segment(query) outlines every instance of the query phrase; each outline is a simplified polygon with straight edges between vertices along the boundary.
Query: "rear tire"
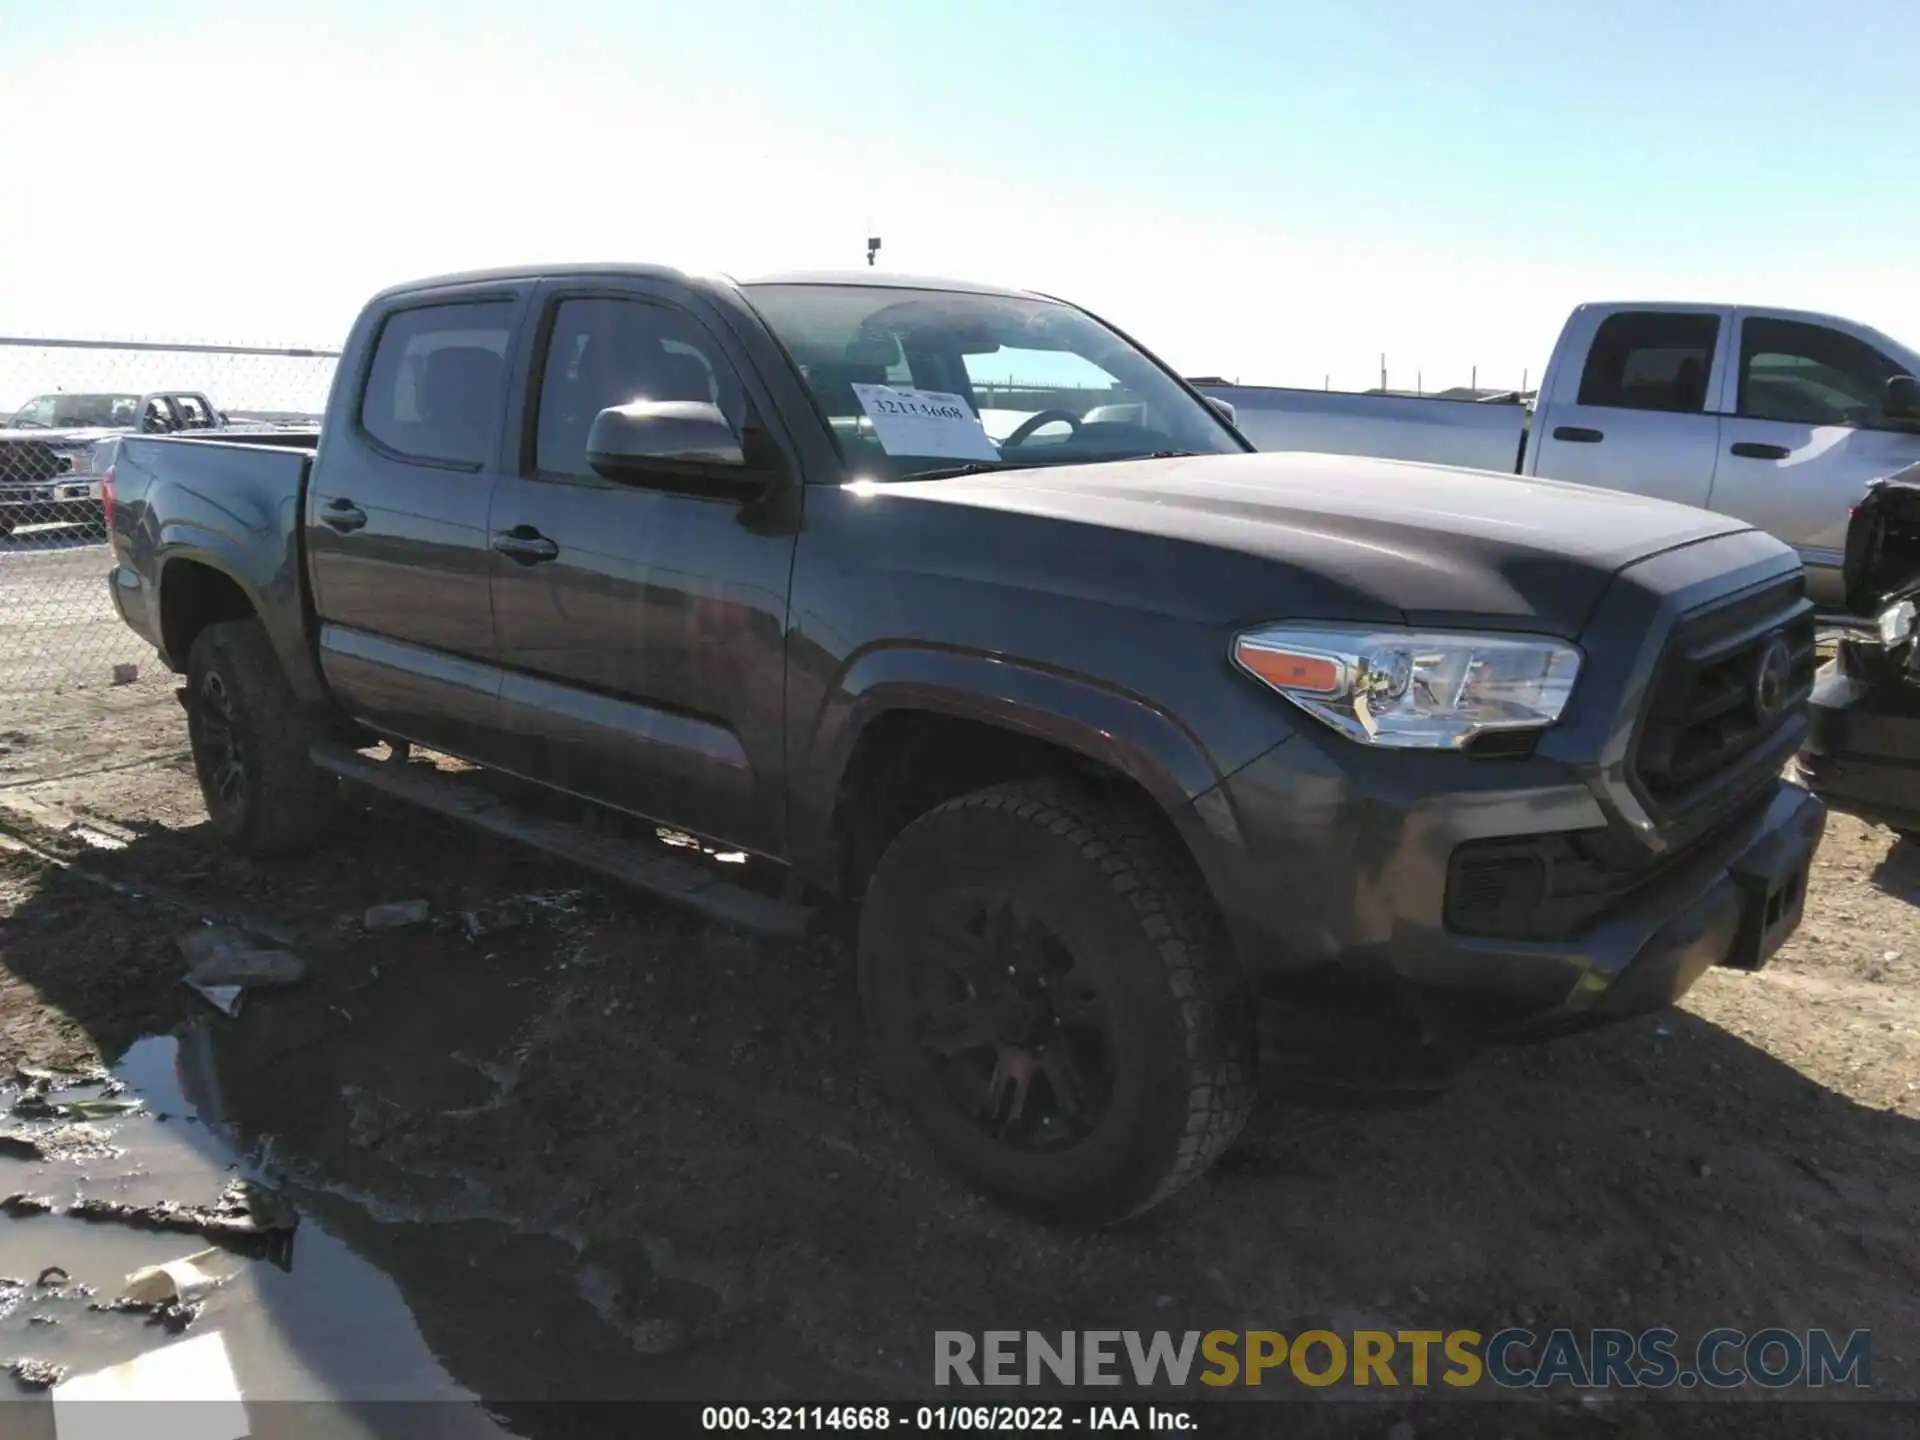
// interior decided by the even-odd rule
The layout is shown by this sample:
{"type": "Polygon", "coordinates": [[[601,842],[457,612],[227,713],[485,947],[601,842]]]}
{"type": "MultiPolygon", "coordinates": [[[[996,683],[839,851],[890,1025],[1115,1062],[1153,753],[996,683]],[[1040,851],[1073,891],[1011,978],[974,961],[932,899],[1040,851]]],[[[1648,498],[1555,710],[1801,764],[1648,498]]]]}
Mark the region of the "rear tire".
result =
{"type": "Polygon", "coordinates": [[[294,853],[310,848],[328,828],[336,809],[339,781],[312,765],[308,752],[321,731],[299,706],[260,621],[251,619],[208,625],[193,642],[188,661],[188,721],[193,755],[203,797],[216,832],[238,853],[263,858],[294,853]]]}
{"type": "Polygon", "coordinates": [[[878,1059],[909,1113],[949,1164],[974,1186],[1016,1209],[1083,1223],[1115,1222],[1159,1204],[1210,1166],[1239,1134],[1254,1104],[1258,1029],[1222,921],[1200,877],[1159,816],[1142,806],[1095,796],[1054,780],[991,787],[947,802],[907,826],[883,855],[868,887],[858,940],[862,996],[878,1059]]]}

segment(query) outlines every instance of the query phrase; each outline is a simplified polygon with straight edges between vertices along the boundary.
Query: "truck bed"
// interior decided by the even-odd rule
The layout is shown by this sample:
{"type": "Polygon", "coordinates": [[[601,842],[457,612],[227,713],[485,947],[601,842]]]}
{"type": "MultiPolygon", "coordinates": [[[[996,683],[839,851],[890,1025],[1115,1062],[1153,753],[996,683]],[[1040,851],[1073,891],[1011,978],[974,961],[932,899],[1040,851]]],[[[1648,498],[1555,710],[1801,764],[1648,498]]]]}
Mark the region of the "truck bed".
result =
{"type": "Polygon", "coordinates": [[[1239,430],[1259,449],[1362,455],[1513,473],[1517,469],[1529,413],[1523,404],[1364,394],[1273,387],[1203,386],[1201,392],[1234,405],[1239,430]]]}
{"type": "Polygon", "coordinates": [[[220,434],[218,438],[126,436],[112,443],[114,503],[110,522],[117,560],[110,579],[113,598],[124,619],[177,670],[187,657],[168,653],[159,594],[171,560],[184,553],[199,570],[214,570],[238,586],[263,622],[298,691],[312,673],[305,642],[302,579],[297,539],[308,471],[317,449],[318,431],[264,431],[220,434]]]}

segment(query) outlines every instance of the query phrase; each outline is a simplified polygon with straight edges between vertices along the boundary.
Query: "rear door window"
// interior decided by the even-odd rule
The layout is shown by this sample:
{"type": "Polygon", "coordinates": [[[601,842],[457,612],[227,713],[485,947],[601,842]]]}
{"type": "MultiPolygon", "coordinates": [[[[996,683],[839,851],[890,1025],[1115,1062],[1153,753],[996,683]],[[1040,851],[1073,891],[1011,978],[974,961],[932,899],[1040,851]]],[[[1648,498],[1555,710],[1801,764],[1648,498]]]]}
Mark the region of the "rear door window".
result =
{"type": "Polygon", "coordinates": [[[1745,418],[1818,426],[1880,427],[1887,424],[1884,408],[1887,381],[1907,371],[1900,365],[1864,341],[1822,325],[1779,319],[1749,318],[1742,327],[1738,413],[1745,418]]]}
{"type": "Polygon", "coordinates": [[[515,304],[502,300],[430,305],[394,312],[382,326],[359,409],[362,427],[377,443],[402,457],[471,468],[481,468],[494,453],[504,409],[508,347],[515,304]]]}
{"type": "Polygon", "coordinates": [[[1718,315],[1647,311],[1618,313],[1605,319],[1597,329],[1581,379],[1577,401],[1579,405],[1683,413],[1703,413],[1720,326],[1718,315]]]}

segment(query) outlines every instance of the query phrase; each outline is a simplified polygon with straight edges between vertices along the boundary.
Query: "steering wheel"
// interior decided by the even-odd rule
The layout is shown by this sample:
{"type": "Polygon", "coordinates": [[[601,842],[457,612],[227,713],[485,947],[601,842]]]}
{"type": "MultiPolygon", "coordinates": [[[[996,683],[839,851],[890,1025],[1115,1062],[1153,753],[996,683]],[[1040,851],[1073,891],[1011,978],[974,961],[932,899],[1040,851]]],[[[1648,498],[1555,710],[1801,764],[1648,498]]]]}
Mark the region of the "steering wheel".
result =
{"type": "Polygon", "coordinates": [[[1001,442],[1001,449],[1014,448],[1024,444],[1035,433],[1045,425],[1057,421],[1066,421],[1076,436],[1082,427],[1080,417],[1061,409],[1048,409],[1035,414],[1023,422],[1001,442]]]}

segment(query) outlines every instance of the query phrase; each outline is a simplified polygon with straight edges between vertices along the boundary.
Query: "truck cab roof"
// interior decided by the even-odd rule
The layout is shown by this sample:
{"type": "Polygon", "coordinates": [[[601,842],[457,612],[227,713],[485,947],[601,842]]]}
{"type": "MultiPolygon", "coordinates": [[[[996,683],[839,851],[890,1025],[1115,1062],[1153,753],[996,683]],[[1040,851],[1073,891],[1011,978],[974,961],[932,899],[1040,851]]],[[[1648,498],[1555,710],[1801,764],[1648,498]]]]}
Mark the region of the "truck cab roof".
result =
{"type": "Polygon", "coordinates": [[[913,289],[1002,296],[1011,298],[1046,299],[1035,292],[965,280],[870,270],[815,270],[786,272],[737,279],[736,283],[745,286],[765,284],[817,285],[913,289]]]}
{"type": "Polygon", "coordinates": [[[495,267],[423,277],[386,287],[374,297],[375,303],[413,293],[457,286],[599,276],[627,276],[693,284],[717,282],[734,287],[768,284],[867,286],[953,292],[1035,299],[1048,298],[1029,291],[958,279],[869,270],[808,270],[739,277],[719,272],[694,272],[663,265],[627,262],[579,263],[495,267]]]}

